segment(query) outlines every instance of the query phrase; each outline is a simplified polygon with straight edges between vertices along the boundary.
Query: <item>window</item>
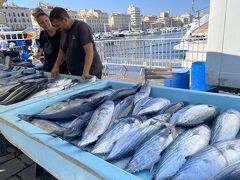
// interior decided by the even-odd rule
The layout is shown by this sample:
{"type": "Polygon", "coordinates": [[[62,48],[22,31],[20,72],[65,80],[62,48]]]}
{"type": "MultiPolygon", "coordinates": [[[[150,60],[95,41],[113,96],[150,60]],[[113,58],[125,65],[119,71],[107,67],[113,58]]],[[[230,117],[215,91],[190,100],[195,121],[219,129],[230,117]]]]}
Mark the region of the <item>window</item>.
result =
{"type": "Polygon", "coordinates": [[[16,16],[14,11],[13,14],[14,18],[16,16]]]}
{"type": "Polygon", "coordinates": [[[16,17],[15,19],[14,17],[14,22],[17,23],[16,17]]]}
{"type": "Polygon", "coordinates": [[[18,17],[20,17],[20,14],[18,12],[18,17]]]}
{"type": "Polygon", "coordinates": [[[28,17],[28,14],[26,14],[26,17],[28,17]]]}
{"type": "Polygon", "coordinates": [[[12,23],[12,19],[10,19],[10,23],[12,23]]]}
{"type": "Polygon", "coordinates": [[[22,34],[17,34],[18,39],[22,39],[22,37],[23,39],[22,34]]]}
{"type": "Polygon", "coordinates": [[[9,12],[9,17],[11,17],[11,14],[9,12]]]}
{"type": "Polygon", "coordinates": [[[24,13],[21,13],[22,17],[24,17],[24,13]]]}
{"type": "Polygon", "coordinates": [[[21,23],[21,19],[19,19],[19,23],[21,23]]]}
{"type": "MultiPolygon", "coordinates": [[[[17,39],[17,38],[16,34],[13,34],[12,37],[12,39],[17,39]]],[[[16,25],[17,30],[18,29],[18,25],[16,25]]]]}
{"type": "Polygon", "coordinates": [[[27,19],[27,22],[29,22],[29,19],[27,19]]]}
{"type": "Polygon", "coordinates": [[[25,19],[23,19],[24,24],[25,23],[25,19]]]}

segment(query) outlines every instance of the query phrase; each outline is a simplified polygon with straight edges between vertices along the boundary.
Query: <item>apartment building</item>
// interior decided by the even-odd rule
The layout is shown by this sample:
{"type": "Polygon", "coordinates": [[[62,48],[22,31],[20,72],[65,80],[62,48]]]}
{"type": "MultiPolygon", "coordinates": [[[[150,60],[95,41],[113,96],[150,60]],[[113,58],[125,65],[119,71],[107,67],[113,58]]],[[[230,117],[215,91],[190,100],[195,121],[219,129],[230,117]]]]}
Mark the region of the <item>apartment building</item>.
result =
{"type": "Polygon", "coordinates": [[[141,23],[142,25],[141,19],[141,15],[140,8],[137,7],[131,4],[131,5],[128,6],[128,14],[130,15],[131,21],[131,27],[133,30],[136,29],[141,29],[141,23]]]}
{"type": "Polygon", "coordinates": [[[113,13],[109,15],[109,25],[112,30],[120,30],[118,31],[124,30],[128,30],[130,25],[131,19],[130,20],[130,16],[129,14],[117,13],[113,13]]]}

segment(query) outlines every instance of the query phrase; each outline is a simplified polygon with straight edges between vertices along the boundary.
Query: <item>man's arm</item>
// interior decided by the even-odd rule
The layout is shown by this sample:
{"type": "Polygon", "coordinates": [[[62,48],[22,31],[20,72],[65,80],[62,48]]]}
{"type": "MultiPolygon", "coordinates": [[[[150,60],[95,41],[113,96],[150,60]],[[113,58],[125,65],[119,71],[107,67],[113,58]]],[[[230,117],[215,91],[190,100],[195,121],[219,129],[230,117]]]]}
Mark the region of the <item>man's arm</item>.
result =
{"type": "Polygon", "coordinates": [[[91,75],[89,74],[90,70],[93,60],[94,54],[93,47],[93,43],[89,43],[83,46],[83,47],[85,51],[86,56],[85,57],[85,62],[82,76],[84,79],[88,79],[91,78],[91,75]]]}
{"type": "Polygon", "coordinates": [[[53,68],[51,71],[51,76],[52,78],[56,78],[57,77],[59,73],[59,69],[60,65],[64,62],[64,57],[65,55],[62,49],[59,49],[58,56],[53,68]]]}

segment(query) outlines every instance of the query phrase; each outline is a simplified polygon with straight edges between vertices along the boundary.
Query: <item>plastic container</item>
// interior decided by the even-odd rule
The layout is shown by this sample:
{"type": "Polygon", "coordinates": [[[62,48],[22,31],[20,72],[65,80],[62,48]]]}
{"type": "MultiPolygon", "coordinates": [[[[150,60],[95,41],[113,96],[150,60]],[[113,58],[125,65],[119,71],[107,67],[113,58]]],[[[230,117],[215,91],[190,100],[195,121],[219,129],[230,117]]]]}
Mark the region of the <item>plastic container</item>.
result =
{"type": "Polygon", "coordinates": [[[189,89],[190,70],[188,68],[180,67],[176,67],[172,68],[172,83],[170,79],[164,79],[164,86],[167,87],[172,87],[185,89],[189,89]]]}
{"type": "Polygon", "coordinates": [[[191,80],[191,89],[195,90],[206,91],[213,88],[213,86],[208,85],[205,80],[205,76],[206,62],[196,62],[192,63],[191,80]]]}

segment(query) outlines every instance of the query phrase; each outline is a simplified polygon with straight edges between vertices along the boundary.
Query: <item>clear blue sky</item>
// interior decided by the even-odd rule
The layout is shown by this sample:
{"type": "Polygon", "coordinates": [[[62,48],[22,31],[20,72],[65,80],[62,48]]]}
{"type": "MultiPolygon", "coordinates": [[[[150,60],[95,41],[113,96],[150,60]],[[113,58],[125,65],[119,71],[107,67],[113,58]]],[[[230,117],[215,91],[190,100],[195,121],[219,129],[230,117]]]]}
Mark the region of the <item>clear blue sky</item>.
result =
{"type": "MultiPolygon", "coordinates": [[[[144,15],[157,15],[159,16],[160,11],[169,11],[173,15],[179,15],[184,12],[191,12],[192,6],[192,0],[44,0],[41,1],[46,2],[59,6],[70,8],[73,10],[77,10],[78,11],[82,9],[98,9],[108,13],[113,12],[118,12],[127,13],[127,10],[128,4],[132,4],[140,8],[141,10],[141,14],[144,15]]],[[[33,0],[8,0],[7,3],[10,4],[13,2],[18,5],[32,8],[37,6],[39,1],[33,0]]],[[[206,7],[210,5],[210,0],[195,0],[195,9],[201,9],[206,7]]]]}

